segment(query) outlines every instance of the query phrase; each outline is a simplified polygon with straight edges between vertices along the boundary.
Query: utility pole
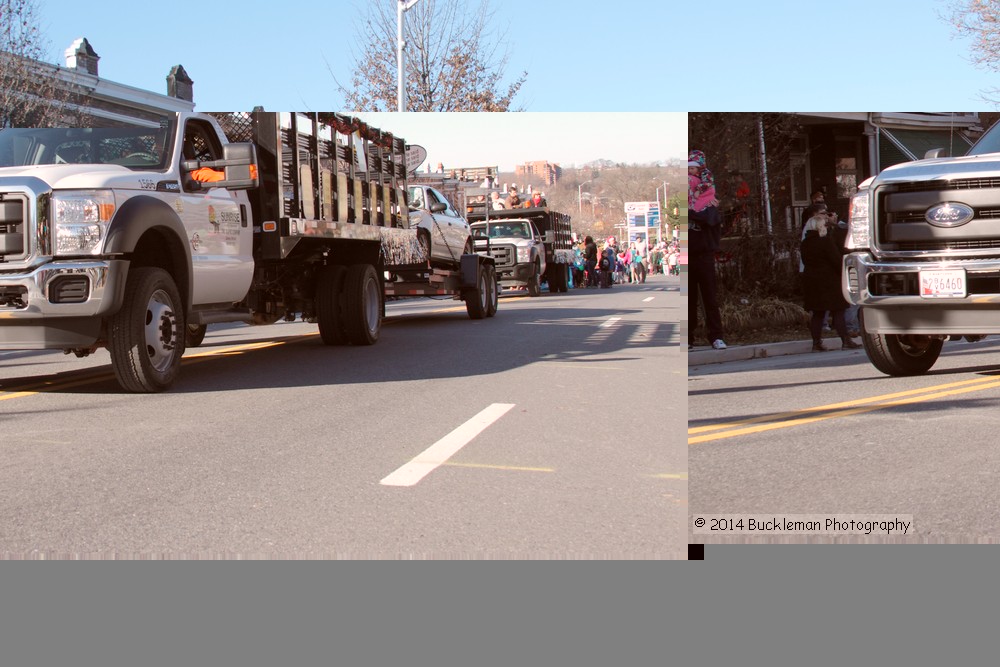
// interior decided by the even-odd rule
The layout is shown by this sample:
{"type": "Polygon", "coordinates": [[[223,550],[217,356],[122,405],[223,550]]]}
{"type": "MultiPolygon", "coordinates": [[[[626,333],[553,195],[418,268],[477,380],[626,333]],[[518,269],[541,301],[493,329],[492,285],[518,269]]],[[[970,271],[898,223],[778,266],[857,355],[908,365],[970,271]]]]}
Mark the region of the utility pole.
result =
{"type": "Polygon", "coordinates": [[[592,180],[588,180],[578,185],[578,213],[582,215],[582,186],[592,182],[592,180]]]}
{"type": "Polygon", "coordinates": [[[406,109],[405,64],[405,50],[406,44],[404,38],[404,13],[415,5],[418,0],[398,0],[397,7],[397,91],[398,111],[403,113],[406,109]]]}

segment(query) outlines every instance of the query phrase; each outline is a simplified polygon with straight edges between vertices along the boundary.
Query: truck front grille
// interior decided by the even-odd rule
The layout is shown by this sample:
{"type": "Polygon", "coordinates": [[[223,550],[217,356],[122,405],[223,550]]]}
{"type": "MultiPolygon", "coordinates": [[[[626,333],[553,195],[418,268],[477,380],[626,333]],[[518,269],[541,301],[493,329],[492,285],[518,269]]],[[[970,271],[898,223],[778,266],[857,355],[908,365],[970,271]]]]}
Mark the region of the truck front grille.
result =
{"type": "Polygon", "coordinates": [[[513,266],[516,264],[516,250],[514,246],[510,245],[495,245],[490,247],[490,256],[494,259],[495,263],[498,268],[513,266]]]}
{"type": "Polygon", "coordinates": [[[976,178],[948,182],[940,181],[904,184],[892,184],[879,189],[876,199],[877,222],[875,240],[879,249],[886,252],[959,253],[966,256],[980,254],[995,256],[1000,252],[1000,235],[997,230],[1000,219],[1000,178],[976,178]],[[973,212],[972,220],[953,226],[940,224],[932,225],[925,216],[936,205],[955,202],[969,206],[973,212]]]}
{"type": "Polygon", "coordinates": [[[25,220],[26,206],[26,199],[20,195],[0,193],[0,263],[17,259],[23,259],[27,254],[27,240],[25,220]]]}

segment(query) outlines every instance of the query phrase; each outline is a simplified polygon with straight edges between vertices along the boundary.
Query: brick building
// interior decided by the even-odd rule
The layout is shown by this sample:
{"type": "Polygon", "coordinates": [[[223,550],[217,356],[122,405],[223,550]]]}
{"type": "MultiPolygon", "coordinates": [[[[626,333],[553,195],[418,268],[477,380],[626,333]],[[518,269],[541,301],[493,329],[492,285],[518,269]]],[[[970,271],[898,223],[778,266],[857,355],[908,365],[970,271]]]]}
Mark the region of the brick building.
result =
{"type": "Polygon", "coordinates": [[[545,185],[553,185],[558,181],[562,174],[562,168],[557,164],[553,164],[546,161],[535,161],[525,163],[515,167],[515,174],[518,179],[540,178],[545,185]]]}

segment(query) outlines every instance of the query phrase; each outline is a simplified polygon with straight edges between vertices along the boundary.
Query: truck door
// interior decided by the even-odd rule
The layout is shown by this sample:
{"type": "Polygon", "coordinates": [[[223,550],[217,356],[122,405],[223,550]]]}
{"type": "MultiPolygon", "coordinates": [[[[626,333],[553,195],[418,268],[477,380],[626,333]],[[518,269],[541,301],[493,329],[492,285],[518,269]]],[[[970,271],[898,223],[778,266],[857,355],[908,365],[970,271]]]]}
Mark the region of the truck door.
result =
{"type": "Polygon", "coordinates": [[[223,188],[212,187],[210,182],[200,182],[183,169],[183,162],[191,160],[209,161],[223,158],[221,142],[212,125],[200,120],[190,119],[185,126],[179,158],[181,165],[182,194],[177,210],[187,233],[193,268],[193,304],[225,303],[239,300],[249,288],[253,276],[252,230],[248,200],[244,192],[231,192],[223,188]]]}

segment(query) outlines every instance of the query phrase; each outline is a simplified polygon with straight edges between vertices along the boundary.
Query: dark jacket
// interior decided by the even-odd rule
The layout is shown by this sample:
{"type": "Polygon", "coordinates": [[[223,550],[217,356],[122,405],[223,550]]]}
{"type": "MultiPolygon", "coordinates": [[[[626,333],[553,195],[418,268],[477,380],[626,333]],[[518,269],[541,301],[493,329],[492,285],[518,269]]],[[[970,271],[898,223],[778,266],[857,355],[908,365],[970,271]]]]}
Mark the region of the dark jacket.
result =
{"type": "Polygon", "coordinates": [[[804,308],[810,311],[834,311],[846,309],[849,305],[844,299],[841,287],[842,255],[833,234],[828,234],[824,237],[820,237],[817,231],[808,231],[801,244],[801,256],[804,267],[802,288],[804,308]]]}
{"type": "Polygon", "coordinates": [[[699,212],[689,211],[689,255],[703,255],[716,252],[720,249],[722,232],[721,215],[717,207],[711,206],[699,212]]]}

